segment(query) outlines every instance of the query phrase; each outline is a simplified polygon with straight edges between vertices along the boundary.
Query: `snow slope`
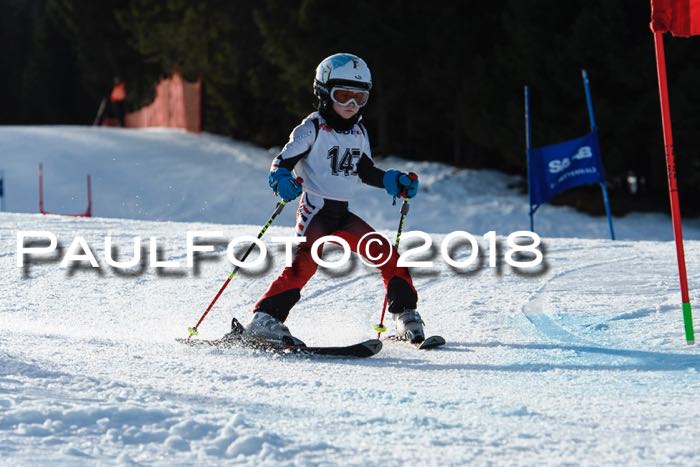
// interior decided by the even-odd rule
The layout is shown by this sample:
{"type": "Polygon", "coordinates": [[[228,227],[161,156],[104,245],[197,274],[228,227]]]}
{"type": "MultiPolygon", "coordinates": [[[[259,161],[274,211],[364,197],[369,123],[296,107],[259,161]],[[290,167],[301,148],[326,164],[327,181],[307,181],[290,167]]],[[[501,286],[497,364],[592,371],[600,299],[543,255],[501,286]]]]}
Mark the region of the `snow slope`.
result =
{"type": "MultiPolygon", "coordinates": [[[[161,129],[141,130],[60,126],[0,127],[0,169],[4,169],[8,212],[38,212],[37,167],[43,161],[46,207],[49,212],[70,213],[84,212],[86,204],[85,175],[92,174],[95,216],[136,219],[261,225],[273,209],[275,201],[267,184],[267,175],[275,150],[268,151],[251,145],[208,134],[194,135],[174,130],[161,129]]],[[[416,171],[420,175],[421,193],[412,203],[411,228],[432,232],[447,233],[457,229],[479,234],[492,230],[504,234],[529,228],[527,198],[510,187],[519,179],[491,171],[458,170],[446,165],[434,163],[410,163],[400,159],[377,160],[379,167],[416,171]]],[[[571,208],[543,206],[536,216],[537,233],[549,237],[609,238],[607,220],[578,213],[571,208]]],[[[614,219],[618,239],[673,240],[670,217],[656,214],[634,214],[614,219]]],[[[351,207],[377,229],[394,230],[397,223],[396,209],[382,190],[362,186],[351,207]]],[[[700,239],[700,220],[685,220],[685,239],[700,239]]],[[[279,220],[278,225],[293,225],[293,209],[288,209],[279,220]]]]}
{"type": "MultiPolygon", "coordinates": [[[[617,224],[631,241],[604,240],[606,223],[565,209],[548,209],[553,237],[544,238],[545,264],[533,271],[512,269],[499,258],[496,269],[484,262],[468,271],[453,270],[436,255],[434,269],[413,271],[427,330],[446,336],[448,347],[425,353],[388,342],[380,354],[366,361],[272,355],[245,349],[193,349],[175,343],[197,319],[231,269],[221,250],[204,256],[197,270],[157,270],[146,263],[127,273],[105,265],[103,239],[111,234],[122,256],[129,257],[133,237],[158,237],[163,259],[184,262],[186,230],[223,230],[227,238],[257,233],[258,225],[267,217],[272,197],[258,187],[270,160],[265,151],[205,135],[198,138],[174,132],[127,132],[69,128],[2,128],[0,145],[20,147],[21,131],[31,134],[26,156],[28,166],[57,149],[95,136],[91,148],[112,137],[125,152],[119,156],[140,165],[128,184],[113,180],[104,168],[96,208],[100,216],[121,197],[125,204],[112,218],[79,219],[21,213],[0,213],[0,462],[27,465],[54,463],[92,466],[97,463],[283,465],[419,465],[572,463],[595,464],[696,464],[700,458],[697,429],[700,355],[683,341],[673,242],[666,240],[664,216],[629,216],[617,224]],[[55,233],[65,250],[75,235],[84,235],[102,267],[60,268],[60,257],[38,258],[24,269],[16,267],[16,231],[47,230],[55,233]],[[183,154],[196,153],[202,177],[224,178],[220,164],[242,183],[256,177],[229,205],[214,183],[180,173],[178,192],[194,187],[180,208],[154,204],[170,198],[147,182],[149,176],[165,184],[179,172],[166,170],[169,165],[196,170],[183,154]],[[189,222],[140,221],[149,213],[173,221],[181,210],[189,222]],[[143,180],[143,203],[138,209],[130,202],[139,180],[143,180]],[[223,209],[231,218],[224,224],[214,224],[223,209]],[[157,155],[173,153],[171,164],[157,155]],[[218,141],[218,157],[208,149],[218,141]],[[213,201],[200,210],[209,192],[213,201]]],[[[405,165],[420,168],[426,190],[413,203],[405,229],[424,228],[438,244],[444,233],[460,228],[479,234],[492,229],[504,234],[523,227],[524,198],[506,190],[507,178],[495,173],[459,172],[435,164],[405,165]],[[467,197],[475,202],[456,206],[446,201],[467,197]],[[445,206],[443,216],[432,210],[445,206]]],[[[342,274],[319,270],[287,322],[294,333],[311,344],[344,344],[370,337],[384,298],[377,272],[357,262],[342,274]]],[[[270,242],[270,264],[237,276],[200,329],[203,338],[220,336],[227,328],[232,316],[245,320],[250,308],[281,267],[284,257],[270,242]]],[[[397,213],[378,191],[366,190],[376,204],[356,210],[380,208],[375,222],[390,235],[397,213]]],[[[698,296],[700,241],[686,241],[691,298],[698,296]]],[[[20,181],[21,157],[2,159],[20,181]]],[[[53,163],[89,160],[67,151],[53,163]]],[[[267,236],[292,234],[292,229],[280,222],[267,236]]],[[[96,178],[101,166],[97,155],[90,169],[96,178]]],[[[685,233],[697,239],[697,231],[691,226],[685,233]]]]}

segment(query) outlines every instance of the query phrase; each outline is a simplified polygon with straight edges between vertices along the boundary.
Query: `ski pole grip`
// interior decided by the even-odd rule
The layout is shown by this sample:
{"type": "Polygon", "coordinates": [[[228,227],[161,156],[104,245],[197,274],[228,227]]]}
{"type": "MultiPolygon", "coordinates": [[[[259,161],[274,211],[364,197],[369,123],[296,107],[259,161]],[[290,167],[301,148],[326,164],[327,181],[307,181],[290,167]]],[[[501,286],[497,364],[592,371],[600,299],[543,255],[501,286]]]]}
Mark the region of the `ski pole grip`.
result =
{"type": "Polygon", "coordinates": [[[409,211],[409,202],[408,198],[405,198],[403,203],[401,207],[400,214],[403,216],[407,215],[409,211]]]}
{"type": "Polygon", "coordinates": [[[302,177],[298,177],[294,180],[300,185],[301,185],[305,182],[304,181],[302,177]]]}

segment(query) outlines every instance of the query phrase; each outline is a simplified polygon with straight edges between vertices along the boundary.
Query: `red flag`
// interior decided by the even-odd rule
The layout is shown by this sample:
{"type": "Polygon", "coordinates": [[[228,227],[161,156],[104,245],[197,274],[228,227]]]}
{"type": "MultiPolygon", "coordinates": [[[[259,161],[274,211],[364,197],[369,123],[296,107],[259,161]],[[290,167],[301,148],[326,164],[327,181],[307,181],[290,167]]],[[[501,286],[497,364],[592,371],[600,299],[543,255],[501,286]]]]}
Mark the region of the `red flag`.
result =
{"type": "Polygon", "coordinates": [[[669,31],[675,36],[681,36],[685,37],[697,35],[700,35],[700,0],[651,0],[651,21],[650,26],[653,32],[665,32],[669,31]]]}

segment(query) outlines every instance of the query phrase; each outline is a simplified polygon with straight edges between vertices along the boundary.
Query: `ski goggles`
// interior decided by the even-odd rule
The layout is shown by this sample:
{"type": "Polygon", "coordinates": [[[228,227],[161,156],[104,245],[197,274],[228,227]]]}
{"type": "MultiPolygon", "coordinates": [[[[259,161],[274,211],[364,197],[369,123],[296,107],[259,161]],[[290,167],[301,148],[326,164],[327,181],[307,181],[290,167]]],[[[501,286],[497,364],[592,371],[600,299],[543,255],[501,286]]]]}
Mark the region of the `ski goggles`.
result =
{"type": "Polygon", "coordinates": [[[349,105],[352,100],[358,107],[363,107],[367,102],[369,98],[369,91],[355,88],[336,86],[331,89],[330,96],[332,101],[340,105],[349,105]]]}

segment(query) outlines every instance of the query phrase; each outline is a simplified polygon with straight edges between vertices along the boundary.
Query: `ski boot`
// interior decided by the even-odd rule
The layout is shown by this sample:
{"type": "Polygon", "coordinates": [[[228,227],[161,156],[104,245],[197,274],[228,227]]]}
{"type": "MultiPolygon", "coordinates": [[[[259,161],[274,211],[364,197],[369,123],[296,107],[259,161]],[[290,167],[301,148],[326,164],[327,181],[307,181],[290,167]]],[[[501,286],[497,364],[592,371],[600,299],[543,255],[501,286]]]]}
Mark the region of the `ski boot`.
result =
{"type": "Polygon", "coordinates": [[[394,313],[394,321],[398,339],[406,340],[413,344],[418,344],[424,341],[425,337],[423,326],[425,326],[417,310],[407,309],[399,313],[394,313]]]}
{"type": "Polygon", "coordinates": [[[252,319],[245,328],[245,334],[250,337],[275,344],[298,346],[305,346],[304,342],[292,335],[286,325],[274,317],[262,311],[256,311],[252,319]]]}

